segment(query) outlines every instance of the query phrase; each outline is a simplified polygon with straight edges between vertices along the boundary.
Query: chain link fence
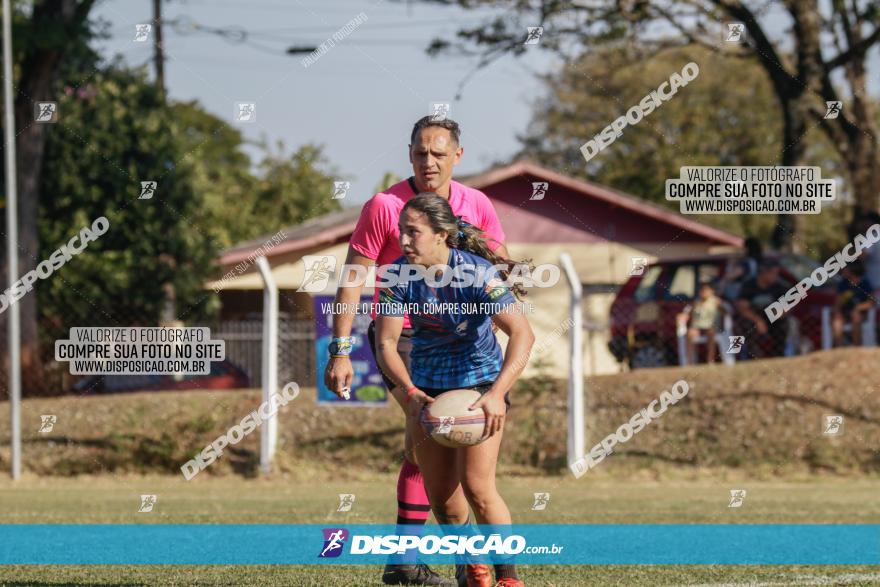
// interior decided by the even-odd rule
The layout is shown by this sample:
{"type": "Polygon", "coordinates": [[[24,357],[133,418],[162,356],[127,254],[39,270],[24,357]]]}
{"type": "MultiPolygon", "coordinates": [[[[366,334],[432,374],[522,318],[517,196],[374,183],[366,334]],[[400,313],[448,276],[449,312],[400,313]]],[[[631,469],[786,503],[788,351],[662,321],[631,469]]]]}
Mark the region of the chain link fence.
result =
{"type": "Polygon", "coordinates": [[[853,286],[840,276],[808,291],[805,297],[785,311],[778,304],[772,322],[765,311],[816,265],[805,258],[779,257],[778,277],[757,286],[754,279],[723,279],[723,263],[715,259],[661,262],[646,268],[642,275],[632,278],[619,289],[609,311],[608,348],[618,362],[632,369],[712,362],[740,362],[754,359],[793,356],[844,346],[876,346],[878,338],[876,300],[870,291],[864,292],[864,298],[853,297],[853,286]],[[701,303],[701,291],[706,283],[712,284],[710,295],[719,301],[701,303]]]}
{"type": "MultiPolygon", "coordinates": [[[[212,340],[225,340],[225,358],[221,361],[211,361],[210,375],[71,375],[69,361],[55,361],[55,341],[69,339],[70,331],[46,319],[38,324],[39,342],[36,346],[22,345],[22,386],[25,397],[50,396],[74,393],[80,395],[100,393],[163,390],[260,388],[262,384],[263,323],[260,317],[251,319],[182,324],[187,327],[209,327],[212,340]]],[[[291,381],[307,386],[315,385],[315,326],[312,320],[281,318],[278,325],[278,379],[281,384],[291,381]]],[[[8,353],[3,349],[4,360],[0,373],[0,384],[5,390],[8,380],[8,353]]],[[[114,327],[155,327],[160,325],[131,320],[114,327]]],[[[79,327],[100,326],[86,323],[79,327]]]]}

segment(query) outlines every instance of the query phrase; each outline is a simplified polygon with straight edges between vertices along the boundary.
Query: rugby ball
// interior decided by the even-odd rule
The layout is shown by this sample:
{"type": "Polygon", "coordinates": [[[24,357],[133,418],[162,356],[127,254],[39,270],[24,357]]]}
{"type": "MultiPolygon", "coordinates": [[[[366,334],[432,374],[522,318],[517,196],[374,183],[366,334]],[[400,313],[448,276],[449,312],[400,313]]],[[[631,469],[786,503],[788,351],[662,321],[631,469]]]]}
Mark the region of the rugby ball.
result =
{"type": "Polygon", "coordinates": [[[481,409],[471,410],[467,408],[482,396],[478,391],[470,389],[458,389],[445,392],[436,397],[433,403],[427,403],[423,406],[420,416],[420,422],[426,433],[438,443],[446,447],[457,448],[472,446],[484,441],[485,412],[481,409]]]}

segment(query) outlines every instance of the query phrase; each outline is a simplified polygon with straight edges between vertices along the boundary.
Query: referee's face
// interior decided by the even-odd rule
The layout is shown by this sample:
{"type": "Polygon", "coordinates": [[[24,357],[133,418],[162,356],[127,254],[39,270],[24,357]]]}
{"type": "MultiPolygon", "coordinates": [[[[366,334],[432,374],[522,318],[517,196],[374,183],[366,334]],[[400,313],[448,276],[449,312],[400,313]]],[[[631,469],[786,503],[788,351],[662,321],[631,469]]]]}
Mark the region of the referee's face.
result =
{"type": "Polygon", "coordinates": [[[429,191],[438,193],[443,196],[448,197],[448,188],[453,172],[453,168],[460,160],[463,150],[453,139],[449,130],[441,127],[429,127],[419,130],[414,142],[410,147],[410,160],[413,167],[414,181],[421,192],[429,191]]]}
{"type": "Polygon", "coordinates": [[[448,251],[445,244],[446,232],[434,233],[424,213],[408,209],[400,216],[399,227],[400,233],[399,242],[401,250],[410,264],[417,264],[428,268],[432,265],[445,263],[448,259],[448,251]]]}

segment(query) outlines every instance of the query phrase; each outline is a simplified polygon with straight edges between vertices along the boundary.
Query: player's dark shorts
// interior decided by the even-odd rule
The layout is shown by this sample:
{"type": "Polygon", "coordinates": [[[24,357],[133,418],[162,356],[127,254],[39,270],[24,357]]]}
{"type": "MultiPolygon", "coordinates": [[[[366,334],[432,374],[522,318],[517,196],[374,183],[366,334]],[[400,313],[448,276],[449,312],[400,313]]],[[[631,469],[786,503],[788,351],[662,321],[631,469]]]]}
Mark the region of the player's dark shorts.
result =
{"type": "MultiPolygon", "coordinates": [[[[488,392],[491,388],[494,382],[487,382],[459,389],[472,389],[477,391],[482,395],[488,392]]],[[[419,387],[420,390],[431,397],[437,398],[436,397],[445,392],[451,389],[440,389],[419,387]]],[[[509,392],[504,395],[504,399],[508,412],[512,404],[510,403],[509,392]]]]}
{"type": "MultiPolygon", "coordinates": [[[[412,348],[412,343],[413,329],[403,329],[398,341],[397,351],[404,363],[408,372],[411,373],[411,364],[410,355],[412,348]]],[[[377,348],[375,342],[375,321],[373,321],[368,328],[368,336],[372,353],[386,386],[390,390],[396,386],[394,382],[382,372],[378,359],[377,348]]],[[[485,382],[465,389],[474,389],[478,391],[482,394],[486,393],[491,387],[494,382],[485,382]]],[[[449,389],[418,388],[431,397],[436,397],[449,389]]],[[[504,399],[508,409],[512,406],[507,392],[504,399]]]]}

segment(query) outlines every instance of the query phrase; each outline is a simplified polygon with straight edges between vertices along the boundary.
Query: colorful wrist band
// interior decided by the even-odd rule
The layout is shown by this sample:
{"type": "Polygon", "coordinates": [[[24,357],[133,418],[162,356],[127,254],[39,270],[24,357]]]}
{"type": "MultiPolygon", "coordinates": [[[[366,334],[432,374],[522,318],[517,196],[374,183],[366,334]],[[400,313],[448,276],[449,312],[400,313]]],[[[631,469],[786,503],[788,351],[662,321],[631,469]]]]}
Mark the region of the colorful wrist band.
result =
{"type": "Polygon", "coordinates": [[[333,337],[328,347],[328,351],[331,357],[348,356],[352,353],[354,341],[354,337],[333,337]]]}

